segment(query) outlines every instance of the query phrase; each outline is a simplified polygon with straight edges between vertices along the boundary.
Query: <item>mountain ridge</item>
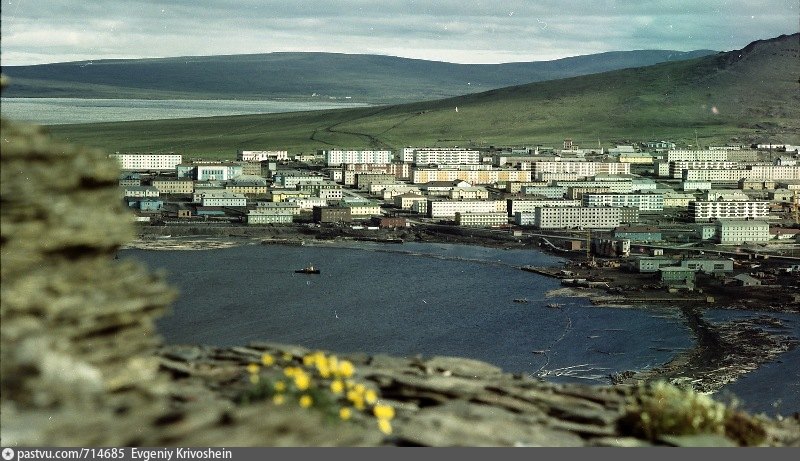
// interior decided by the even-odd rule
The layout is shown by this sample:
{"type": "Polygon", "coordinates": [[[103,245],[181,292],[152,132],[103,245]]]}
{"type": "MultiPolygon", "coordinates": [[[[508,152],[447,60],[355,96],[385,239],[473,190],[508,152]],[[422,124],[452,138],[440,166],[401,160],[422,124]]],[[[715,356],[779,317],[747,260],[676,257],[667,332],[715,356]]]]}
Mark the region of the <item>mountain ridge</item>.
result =
{"type": "Polygon", "coordinates": [[[287,149],[292,152],[306,152],[328,147],[355,148],[398,148],[410,145],[427,146],[555,145],[570,137],[577,145],[626,144],[651,139],[667,139],[685,146],[699,144],[768,142],[800,144],[800,94],[797,77],[800,72],[800,33],[754,43],[742,49],[695,59],[509,87],[449,98],[387,106],[325,111],[158,121],[52,126],[49,130],[69,140],[103,147],[111,151],[175,151],[222,157],[238,149],[287,149]]]}
{"type": "Polygon", "coordinates": [[[407,102],[450,97],[514,85],[694,58],[716,53],[710,49],[685,52],[670,50],[632,50],[583,55],[547,61],[516,62],[493,64],[464,64],[380,55],[311,52],[282,52],[257,54],[78,61],[27,66],[5,66],[3,72],[14,82],[5,92],[7,97],[110,97],[160,99],[215,99],[346,98],[375,104],[407,102]]]}

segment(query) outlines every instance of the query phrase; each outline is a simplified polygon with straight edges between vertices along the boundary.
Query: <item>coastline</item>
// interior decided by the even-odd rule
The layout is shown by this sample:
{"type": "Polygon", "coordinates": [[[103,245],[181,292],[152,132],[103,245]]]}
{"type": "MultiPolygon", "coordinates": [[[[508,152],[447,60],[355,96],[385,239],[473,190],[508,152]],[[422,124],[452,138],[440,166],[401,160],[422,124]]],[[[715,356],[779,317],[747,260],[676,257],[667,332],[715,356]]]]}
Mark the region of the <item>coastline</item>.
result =
{"type": "MultiPolygon", "coordinates": [[[[639,293],[615,292],[594,288],[565,286],[548,292],[545,297],[563,296],[587,298],[592,304],[615,308],[638,309],[648,305],[668,306],[679,309],[694,338],[693,346],[678,354],[670,361],[648,370],[633,370],[608,376],[613,384],[629,385],[661,379],[679,385],[688,386],[699,392],[712,394],[764,364],[777,360],[780,355],[800,345],[800,339],[769,331],[767,327],[780,329],[784,324],[779,318],[769,316],[769,310],[754,318],[714,324],[703,317],[703,309],[720,307],[719,302],[710,305],[703,296],[689,298],[684,296],[679,304],[674,295],[664,295],[659,298],[648,294],[645,298],[639,293]],[[647,303],[640,303],[641,299],[647,299],[647,303]]],[[[236,246],[269,244],[321,246],[337,242],[358,242],[357,236],[339,234],[334,235],[310,234],[303,228],[303,233],[282,228],[280,233],[257,236],[230,235],[226,236],[193,235],[141,238],[131,242],[121,248],[157,251],[195,251],[228,248],[236,246]]],[[[564,257],[563,253],[553,253],[531,243],[510,239],[486,239],[428,232],[414,234],[413,241],[423,243],[449,243],[501,248],[529,248],[549,254],[564,257]]],[[[567,267],[574,265],[577,258],[566,257],[564,263],[567,267]]],[[[732,305],[727,308],[746,309],[743,305],[732,305]]],[[[782,310],[796,315],[796,310],[782,310]]]]}

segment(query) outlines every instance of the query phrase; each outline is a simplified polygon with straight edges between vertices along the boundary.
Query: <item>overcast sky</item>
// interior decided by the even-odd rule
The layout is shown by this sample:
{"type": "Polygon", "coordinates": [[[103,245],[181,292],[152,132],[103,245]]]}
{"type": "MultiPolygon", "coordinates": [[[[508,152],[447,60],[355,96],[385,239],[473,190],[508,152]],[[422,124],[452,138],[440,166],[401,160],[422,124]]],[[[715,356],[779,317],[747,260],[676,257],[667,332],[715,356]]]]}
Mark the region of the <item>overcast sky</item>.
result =
{"type": "Polygon", "coordinates": [[[2,66],[99,59],[259,53],[282,51],[313,51],[388,55],[462,63],[488,63],[547,60],[608,51],[643,49],[668,49],[684,51],[703,49],[726,51],[740,48],[755,40],[799,32],[798,0],[471,0],[170,0],[2,0],[2,66]]]}

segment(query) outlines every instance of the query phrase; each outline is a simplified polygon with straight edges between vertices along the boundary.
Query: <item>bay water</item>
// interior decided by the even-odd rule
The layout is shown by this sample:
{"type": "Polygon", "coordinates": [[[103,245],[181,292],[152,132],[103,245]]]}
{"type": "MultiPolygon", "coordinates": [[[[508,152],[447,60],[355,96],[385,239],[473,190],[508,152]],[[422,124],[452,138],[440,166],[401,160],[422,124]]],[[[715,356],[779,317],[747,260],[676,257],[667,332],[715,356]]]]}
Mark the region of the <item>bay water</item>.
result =
{"type": "MultiPolygon", "coordinates": [[[[559,266],[562,259],[529,249],[499,249],[463,245],[420,243],[388,244],[357,242],[306,246],[254,245],[199,251],[122,250],[119,256],[137,259],[153,269],[164,270],[168,280],[181,291],[171,313],[158,320],[157,329],[167,343],[230,346],[261,340],[345,353],[467,357],[492,363],[508,372],[544,378],[550,381],[609,384],[609,374],[629,370],[643,370],[665,363],[692,344],[692,336],[678,309],[649,307],[621,308],[593,306],[586,298],[551,296],[560,286],[556,280],[518,269],[522,265],[559,266]],[[320,275],[297,274],[293,271],[311,264],[321,269],[320,275]]],[[[779,361],[764,366],[722,390],[724,395],[735,397],[747,411],[786,415],[800,408],[796,392],[799,381],[800,355],[796,350],[782,355],[779,361]]],[[[758,312],[714,310],[713,321],[758,315],[758,312]]],[[[795,337],[800,336],[800,323],[796,315],[785,314],[783,318],[795,337]]]]}
{"type": "Polygon", "coordinates": [[[122,99],[41,98],[1,98],[2,116],[9,119],[43,125],[165,119],[291,112],[366,106],[369,104],[349,102],[345,100],[293,101],[287,100],[178,100],[122,99]]]}

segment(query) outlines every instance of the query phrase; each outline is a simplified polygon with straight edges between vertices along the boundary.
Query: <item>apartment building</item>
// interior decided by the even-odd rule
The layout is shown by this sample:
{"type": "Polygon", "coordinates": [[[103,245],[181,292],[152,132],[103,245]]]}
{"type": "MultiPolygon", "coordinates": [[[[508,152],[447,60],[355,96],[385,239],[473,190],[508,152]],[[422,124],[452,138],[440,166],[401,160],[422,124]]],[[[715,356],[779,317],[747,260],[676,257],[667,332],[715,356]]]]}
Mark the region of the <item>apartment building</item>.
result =
{"type": "Polygon", "coordinates": [[[537,207],[561,207],[566,206],[573,207],[577,207],[581,206],[581,200],[568,200],[560,199],[542,200],[520,199],[507,199],[508,216],[515,216],[516,213],[523,212],[533,213],[537,207]]]}
{"type": "Polygon", "coordinates": [[[532,165],[532,177],[536,179],[544,179],[543,175],[548,174],[557,174],[574,175],[580,178],[594,177],[599,174],[608,174],[613,175],[630,174],[630,163],[608,162],[572,162],[554,161],[552,162],[534,162],[532,165]]]}
{"type": "Polygon", "coordinates": [[[525,170],[492,169],[486,170],[473,170],[451,169],[445,170],[426,168],[412,168],[411,182],[415,184],[421,184],[430,182],[453,181],[464,181],[468,182],[472,185],[489,185],[498,183],[517,182],[529,182],[531,179],[531,171],[525,170]]]}
{"type": "Polygon", "coordinates": [[[403,149],[402,156],[403,163],[411,163],[415,165],[457,165],[478,164],[482,163],[480,151],[472,149],[454,148],[416,148],[411,147],[403,149]]]}
{"type": "Polygon", "coordinates": [[[719,219],[716,223],[718,242],[721,244],[733,244],[740,245],[746,243],[766,242],[770,240],[769,224],[765,221],[755,220],[733,220],[719,219]]]}
{"type": "Polygon", "coordinates": [[[273,161],[289,161],[288,151],[284,150],[255,151],[247,150],[239,150],[237,153],[237,160],[242,161],[250,162],[273,161]]]}
{"type": "Polygon", "coordinates": [[[666,162],[683,161],[728,161],[728,152],[725,150],[686,150],[680,149],[678,150],[669,150],[665,152],[663,158],[666,162]]]}
{"type": "Polygon", "coordinates": [[[326,150],[322,151],[322,155],[327,166],[338,166],[344,164],[387,164],[392,162],[393,158],[393,154],[391,150],[342,150],[336,149],[334,150],[326,150]]]}
{"type": "Polygon", "coordinates": [[[535,209],[534,214],[534,226],[540,229],[572,229],[576,228],[585,229],[612,229],[620,225],[621,221],[621,213],[620,208],[606,207],[540,207],[535,209]]]}
{"type": "Polygon", "coordinates": [[[161,194],[192,194],[194,191],[194,182],[190,179],[153,179],[151,183],[161,194]]]}
{"type": "Polygon", "coordinates": [[[454,218],[456,213],[504,213],[507,217],[506,204],[505,200],[458,200],[436,199],[429,199],[427,202],[427,216],[431,218],[454,218]]]}
{"type": "Polygon", "coordinates": [[[641,211],[662,211],[664,207],[664,196],[660,194],[607,194],[587,193],[582,195],[582,205],[585,207],[612,207],[616,208],[629,207],[637,208],[641,211]]]}
{"type": "Polygon", "coordinates": [[[498,212],[488,212],[484,213],[476,212],[456,212],[455,217],[455,221],[456,225],[464,227],[496,227],[503,226],[508,224],[508,216],[506,213],[498,212]]]}
{"type": "Polygon", "coordinates": [[[764,219],[768,217],[769,213],[769,202],[765,201],[691,201],[688,207],[688,213],[691,219],[695,222],[710,222],[719,219],[764,219]]]}
{"type": "Polygon", "coordinates": [[[262,203],[253,210],[249,210],[246,219],[247,224],[279,224],[292,223],[295,215],[299,214],[299,210],[295,210],[297,206],[288,206],[285,204],[270,203],[262,203]]]}
{"type": "Polygon", "coordinates": [[[119,164],[121,170],[130,171],[168,171],[175,170],[177,166],[182,163],[182,154],[162,154],[116,153],[108,156],[115,159],[119,164]]]}

